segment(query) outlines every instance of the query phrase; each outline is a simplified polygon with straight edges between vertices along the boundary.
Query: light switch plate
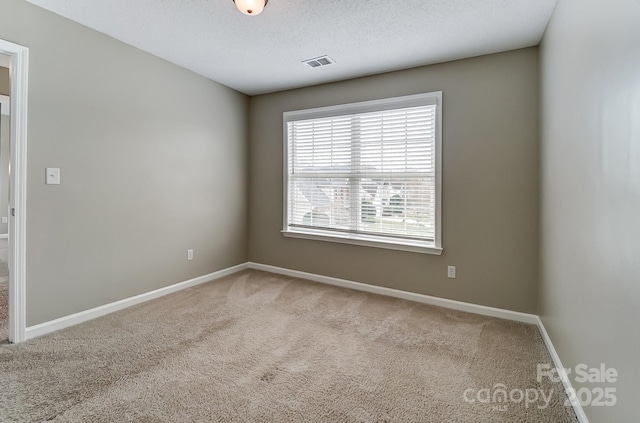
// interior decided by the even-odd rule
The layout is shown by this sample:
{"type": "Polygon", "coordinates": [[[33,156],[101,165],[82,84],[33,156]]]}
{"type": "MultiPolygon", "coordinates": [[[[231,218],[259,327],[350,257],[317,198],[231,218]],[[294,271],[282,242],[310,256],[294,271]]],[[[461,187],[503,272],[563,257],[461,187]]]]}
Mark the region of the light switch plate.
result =
{"type": "Polygon", "coordinates": [[[2,221],[1,219],[2,224],[4,224],[8,223],[8,217],[2,217],[2,221]]]}
{"type": "Polygon", "coordinates": [[[60,169],[58,168],[46,168],[46,184],[60,184],[60,169]]]}

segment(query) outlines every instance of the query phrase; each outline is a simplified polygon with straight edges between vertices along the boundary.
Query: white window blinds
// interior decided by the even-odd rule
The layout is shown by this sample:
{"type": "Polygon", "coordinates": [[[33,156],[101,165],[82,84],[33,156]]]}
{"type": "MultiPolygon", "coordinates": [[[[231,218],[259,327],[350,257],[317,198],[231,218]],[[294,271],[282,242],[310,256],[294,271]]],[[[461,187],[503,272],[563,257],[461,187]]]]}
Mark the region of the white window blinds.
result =
{"type": "Polygon", "coordinates": [[[285,231],[298,231],[335,236],[392,242],[422,243],[435,246],[438,233],[437,196],[438,101],[428,99],[417,106],[414,95],[406,108],[396,100],[393,109],[381,102],[382,110],[378,110],[308,118],[304,114],[298,119],[285,116],[287,153],[285,231]]]}

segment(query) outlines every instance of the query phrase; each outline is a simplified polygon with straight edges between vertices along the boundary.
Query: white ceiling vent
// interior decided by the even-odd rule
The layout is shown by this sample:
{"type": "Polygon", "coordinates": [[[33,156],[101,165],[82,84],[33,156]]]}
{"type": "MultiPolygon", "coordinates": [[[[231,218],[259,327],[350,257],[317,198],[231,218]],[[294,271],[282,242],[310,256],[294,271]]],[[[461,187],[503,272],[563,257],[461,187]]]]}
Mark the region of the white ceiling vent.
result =
{"type": "Polygon", "coordinates": [[[312,68],[315,68],[330,65],[335,63],[335,61],[331,58],[327,55],[307,60],[304,60],[302,63],[312,68]]]}

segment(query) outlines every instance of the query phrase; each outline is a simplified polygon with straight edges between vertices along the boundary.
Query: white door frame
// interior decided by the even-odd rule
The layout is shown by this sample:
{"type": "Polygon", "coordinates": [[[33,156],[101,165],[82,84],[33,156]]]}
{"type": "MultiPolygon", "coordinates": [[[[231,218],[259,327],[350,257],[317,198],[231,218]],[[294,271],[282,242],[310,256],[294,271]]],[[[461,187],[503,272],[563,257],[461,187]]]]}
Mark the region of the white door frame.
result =
{"type": "Polygon", "coordinates": [[[9,326],[8,330],[9,342],[16,343],[25,341],[26,327],[26,225],[27,133],[28,66],[29,48],[0,39],[0,53],[10,56],[10,76],[11,80],[10,105],[10,162],[9,189],[10,193],[9,204],[9,249],[8,253],[9,269],[9,326]]]}

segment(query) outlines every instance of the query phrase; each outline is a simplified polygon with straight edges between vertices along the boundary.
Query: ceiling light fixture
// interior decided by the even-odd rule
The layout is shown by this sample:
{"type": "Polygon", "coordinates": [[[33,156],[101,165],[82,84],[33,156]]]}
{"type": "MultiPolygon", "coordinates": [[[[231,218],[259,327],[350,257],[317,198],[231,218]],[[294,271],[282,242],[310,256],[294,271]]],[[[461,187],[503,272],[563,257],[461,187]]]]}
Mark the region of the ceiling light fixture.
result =
{"type": "Polygon", "coordinates": [[[257,15],[261,13],[268,2],[268,0],[233,0],[238,10],[244,14],[249,16],[253,16],[257,15]]]}

